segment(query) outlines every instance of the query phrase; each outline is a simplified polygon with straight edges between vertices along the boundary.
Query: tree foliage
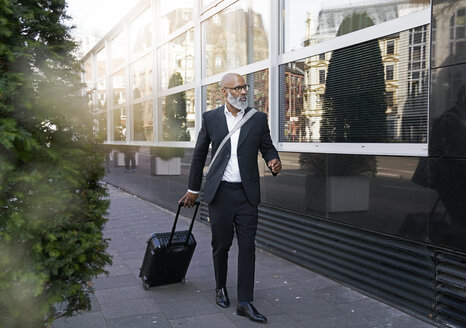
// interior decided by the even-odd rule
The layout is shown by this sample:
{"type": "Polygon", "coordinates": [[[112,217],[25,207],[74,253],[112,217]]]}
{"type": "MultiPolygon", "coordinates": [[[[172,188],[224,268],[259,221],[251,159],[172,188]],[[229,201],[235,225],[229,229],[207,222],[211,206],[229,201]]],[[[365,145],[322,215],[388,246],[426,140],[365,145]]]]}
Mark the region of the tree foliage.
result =
{"type": "MultiPolygon", "coordinates": [[[[329,64],[326,81],[323,111],[320,132],[322,142],[363,143],[385,142],[387,138],[386,102],[384,68],[378,40],[371,40],[366,42],[333,51],[329,64]]],[[[319,172],[326,172],[330,175],[375,175],[377,171],[376,160],[375,156],[349,155],[341,155],[336,161],[331,161],[325,171],[316,168],[314,164],[322,160],[316,156],[302,159],[302,166],[313,167],[319,172]]],[[[354,13],[344,18],[337,32],[337,36],[339,36],[374,25],[370,17],[365,13],[354,13]]]]}
{"type": "MultiPolygon", "coordinates": [[[[321,128],[321,141],[326,142],[385,142],[387,137],[386,105],[384,68],[378,39],[369,41],[333,51],[329,64],[327,77],[321,128]]],[[[339,36],[374,25],[373,21],[364,13],[354,13],[343,20],[337,33],[339,36]]]]}
{"type": "MultiPolygon", "coordinates": [[[[180,92],[166,97],[166,104],[164,112],[163,125],[163,141],[190,141],[190,135],[186,125],[187,120],[186,97],[186,92],[180,92]]],[[[170,78],[169,83],[169,88],[184,84],[183,83],[183,77],[179,72],[175,72],[170,78]]]]}
{"type": "Polygon", "coordinates": [[[87,99],[81,95],[80,63],[72,54],[76,46],[70,36],[70,29],[66,24],[66,4],[64,0],[0,0],[0,327],[41,327],[60,315],[69,315],[75,311],[89,308],[89,280],[104,271],[104,267],[112,261],[106,250],[108,245],[102,234],[108,202],[105,189],[99,182],[103,175],[103,156],[99,151],[92,132],[92,119],[86,105],[87,99]],[[61,304],[61,313],[56,307],[61,304]]]}

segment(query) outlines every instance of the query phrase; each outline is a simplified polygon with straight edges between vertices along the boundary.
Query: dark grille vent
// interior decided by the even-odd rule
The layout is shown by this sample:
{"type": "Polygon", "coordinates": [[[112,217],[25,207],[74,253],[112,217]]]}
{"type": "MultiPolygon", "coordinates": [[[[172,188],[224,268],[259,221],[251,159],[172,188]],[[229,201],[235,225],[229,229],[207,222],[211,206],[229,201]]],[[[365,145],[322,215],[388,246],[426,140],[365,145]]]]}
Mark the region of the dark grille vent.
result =
{"type": "Polygon", "coordinates": [[[276,254],[366,292],[384,301],[421,315],[430,319],[434,318],[435,295],[435,281],[434,252],[425,246],[397,238],[357,229],[335,223],[266,206],[259,206],[259,213],[260,218],[257,239],[258,245],[276,254]]]}
{"type": "Polygon", "coordinates": [[[466,327],[466,258],[459,257],[459,256],[442,252],[438,252],[436,257],[437,263],[436,272],[437,270],[437,292],[436,296],[437,306],[437,321],[441,322],[454,327],[466,327]]]}

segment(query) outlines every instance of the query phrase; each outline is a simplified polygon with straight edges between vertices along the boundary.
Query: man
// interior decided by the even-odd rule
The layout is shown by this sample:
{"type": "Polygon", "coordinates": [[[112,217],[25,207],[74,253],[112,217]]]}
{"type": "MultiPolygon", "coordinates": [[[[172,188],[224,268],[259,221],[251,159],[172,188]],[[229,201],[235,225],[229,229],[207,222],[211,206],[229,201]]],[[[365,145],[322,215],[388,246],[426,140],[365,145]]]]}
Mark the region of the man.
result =
{"type": "MultiPolygon", "coordinates": [[[[226,309],[230,304],[226,288],[228,257],[228,252],[232,243],[235,229],[237,235],[239,251],[238,257],[237,304],[237,314],[258,322],[264,323],[268,320],[251,304],[253,300],[255,261],[255,238],[258,220],[258,206],[260,199],[259,172],[257,162],[257,155],[259,150],[272,173],[276,174],[282,169],[278,154],[272,143],[266,113],[256,112],[224,145],[206,177],[204,192],[204,201],[209,204],[209,212],[212,235],[213,258],[216,284],[216,303],[226,309]]],[[[188,192],[180,199],[189,207],[193,205],[198,195],[202,182],[204,166],[210,144],[212,144],[212,154],[215,154],[222,140],[251,108],[247,107],[247,96],[248,86],[241,75],[228,73],[221,79],[221,91],[225,101],[225,105],[203,114],[203,120],[194,151],[190,170],[188,192]]]]}

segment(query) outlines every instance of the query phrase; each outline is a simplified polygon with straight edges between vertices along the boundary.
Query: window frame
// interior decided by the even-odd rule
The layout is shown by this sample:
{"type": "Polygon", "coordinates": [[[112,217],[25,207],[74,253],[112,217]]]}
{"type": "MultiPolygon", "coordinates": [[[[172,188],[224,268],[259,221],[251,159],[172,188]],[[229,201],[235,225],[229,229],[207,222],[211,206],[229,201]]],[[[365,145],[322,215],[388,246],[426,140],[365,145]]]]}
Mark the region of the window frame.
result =
{"type": "MultiPolygon", "coordinates": [[[[278,66],[338,49],[343,48],[375,39],[383,38],[393,34],[420,27],[430,24],[431,16],[431,9],[425,9],[420,11],[392,20],[360,30],[310,46],[279,55],[277,62],[278,66]]],[[[281,142],[278,139],[278,130],[273,136],[277,146],[277,150],[287,152],[324,153],[341,154],[381,155],[392,156],[428,156],[428,141],[425,143],[319,143],[305,142],[301,143],[281,142]]],[[[276,75],[271,77],[271,79],[279,79],[278,67],[276,75]]],[[[430,70],[430,61],[428,61],[426,69],[430,70]]],[[[279,88],[270,92],[278,92],[279,88]]],[[[278,111],[272,115],[279,115],[278,111]]],[[[278,102],[274,104],[278,108],[278,102]]]]}
{"type": "MultiPolygon", "coordinates": [[[[203,31],[203,22],[239,1],[237,0],[215,0],[203,7],[200,0],[194,0],[193,19],[167,36],[161,36],[159,22],[159,0],[147,0],[141,2],[116,26],[95,45],[87,54],[82,57],[83,61],[90,60],[93,64],[92,87],[96,88],[99,83],[104,83],[106,87],[107,108],[101,110],[107,112],[107,144],[126,144],[194,148],[195,140],[188,142],[165,142],[158,140],[159,117],[159,98],[191,89],[195,91],[195,130],[196,136],[201,127],[203,110],[205,106],[202,91],[206,85],[219,81],[225,72],[210,76],[203,76],[205,69],[203,50],[205,43],[205,35],[203,31]],[[131,108],[138,103],[153,100],[154,141],[150,142],[137,142],[128,137],[125,141],[113,141],[113,123],[112,112],[116,109],[107,102],[111,99],[112,89],[110,83],[111,75],[122,68],[126,68],[127,93],[131,90],[131,65],[147,55],[152,56],[153,67],[152,74],[152,93],[146,97],[133,100],[128,94],[126,98],[127,128],[130,136],[132,123],[131,108]],[[194,66],[195,76],[192,82],[166,90],[160,90],[158,79],[160,73],[159,48],[194,27],[194,66]],[[137,54],[130,54],[133,23],[148,9],[152,16],[152,38],[151,47],[137,54]],[[125,64],[117,68],[110,67],[110,53],[111,41],[120,33],[124,33],[127,50],[125,64]],[[96,55],[103,49],[107,60],[105,77],[97,77],[96,55]]],[[[427,156],[428,142],[420,144],[399,144],[379,143],[375,144],[319,143],[291,143],[279,142],[280,128],[279,94],[280,90],[279,79],[280,75],[279,66],[285,64],[370,40],[383,38],[396,33],[431,24],[431,9],[426,9],[395,19],[316,44],[285,53],[281,53],[281,40],[283,32],[283,22],[281,18],[282,1],[269,1],[267,5],[267,22],[269,25],[268,58],[228,71],[244,75],[267,69],[269,73],[268,93],[269,97],[269,122],[272,140],[279,151],[292,152],[311,152],[350,154],[416,156],[427,156]]],[[[430,72],[431,61],[428,60],[426,70],[430,72]]],[[[94,103],[97,104],[97,94],[94,94],[94,103]]],[[[249,5],[254,0],[245,0],[249,5]]],[[[395,53],[398,46],[395,41],[395,53]]],[[[318,59],[328,61],[328,58],[318,59]]]]}

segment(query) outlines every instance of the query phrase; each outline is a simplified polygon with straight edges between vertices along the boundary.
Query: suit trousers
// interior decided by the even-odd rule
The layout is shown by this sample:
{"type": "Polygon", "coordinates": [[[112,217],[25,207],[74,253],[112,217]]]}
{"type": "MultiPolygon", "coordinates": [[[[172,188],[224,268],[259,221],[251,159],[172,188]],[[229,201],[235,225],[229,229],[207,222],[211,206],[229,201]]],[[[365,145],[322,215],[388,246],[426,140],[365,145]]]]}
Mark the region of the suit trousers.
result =
{"type": "Polygon", "coordinates": [[[217,289],[226,287],[228,264],[228,253],[234,237],[234,232],[236,232],[238,244],[238,260],[237,293],[238,301],[253,302],[255,264],[255,239],[258,221],[258,213],[257,206],[250,204],[243,188],[241,184],[222,182],[213,200],[209,205],[209,210],[210,224],[212,232],[212,250],[216,284],[217,289]]]}

